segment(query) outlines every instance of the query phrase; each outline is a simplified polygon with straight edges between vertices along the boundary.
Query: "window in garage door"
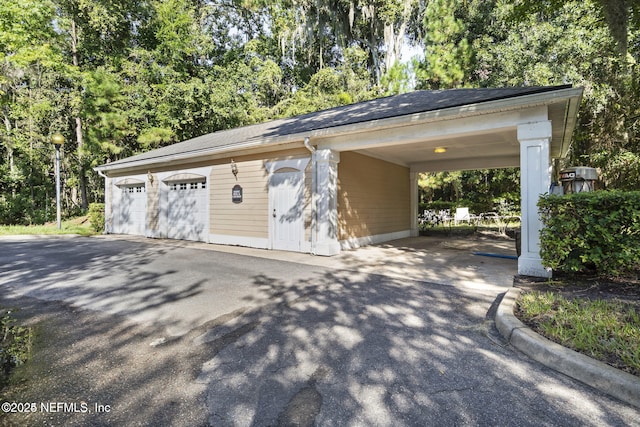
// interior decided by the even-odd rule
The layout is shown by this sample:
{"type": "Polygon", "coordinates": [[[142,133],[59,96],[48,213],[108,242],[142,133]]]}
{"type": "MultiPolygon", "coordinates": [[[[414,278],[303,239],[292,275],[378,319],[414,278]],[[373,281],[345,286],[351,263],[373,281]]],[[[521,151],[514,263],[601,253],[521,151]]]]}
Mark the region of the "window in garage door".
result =
{"type": "Polygon", "coordinates": [[[175,180],[167,181],[168,188],[166,214],[167,216],[167,237],[173,239],[206,241],[208,216],[207,211],[208,197],[206,181],[204,177],[181,181],[175,180]]]}
{"type": "Polygon", "coordinates": [[[117,199],[114,212],[114,233],[141,235],[145,235],[146,215],[146,190],[144,182],[131,182],[134,180],[126,180],[121,184],[117,184],[118,190],[115,195],[117,199]]]}

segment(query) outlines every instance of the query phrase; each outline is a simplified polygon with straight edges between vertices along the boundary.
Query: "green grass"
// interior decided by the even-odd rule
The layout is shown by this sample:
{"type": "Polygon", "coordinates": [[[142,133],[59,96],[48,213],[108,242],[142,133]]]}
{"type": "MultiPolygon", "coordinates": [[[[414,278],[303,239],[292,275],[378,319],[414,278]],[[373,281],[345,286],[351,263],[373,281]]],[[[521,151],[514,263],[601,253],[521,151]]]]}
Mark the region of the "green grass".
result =
{"type": "Polygon", "coordinates": [[[553,341],[636,375],[640,376],[640,314],[634,306],[616,301],[602,300],[575,299],[569,300],[557,293],[533,291],[522,295],[519,302],[519,316],[523,322],[531,326],[544,336],[553,341]]]}
{"type": "Polygon", "coordinates": [[[17,225],[0,225],[0,236],[5,235],[48,235],[71,234],[77,234],[85,236],[97,234],[91,227],[88,217],[83,216],[63,221],[59,230],[56,223],[49,223],[42,225],[19,226],[17,225]]]}

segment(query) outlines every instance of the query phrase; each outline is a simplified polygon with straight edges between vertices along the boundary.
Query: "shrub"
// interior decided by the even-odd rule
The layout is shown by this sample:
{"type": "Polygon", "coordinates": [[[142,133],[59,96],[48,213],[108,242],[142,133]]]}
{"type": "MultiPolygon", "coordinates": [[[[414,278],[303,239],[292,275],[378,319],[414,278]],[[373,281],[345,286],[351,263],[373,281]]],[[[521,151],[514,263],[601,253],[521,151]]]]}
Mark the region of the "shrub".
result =
{"type": "Polygon", "coordinates": [[[47,220],[46,213],[46,209],[38,208],[34,206],[30,196],[18,193],[14,195],[10,194],[6,194],[0,195],[0,224],[9,225],[19,225],[42,224],[47,220]]]}
{"type": "Polygon", "coordinates": [[[428,203],[420,203],[420,213],[424,212],[424,210],[433,210],[437,211],[444,210],[450,210],[455,208],[456,204],[455,202],[441,201],[433,201],[428,203]]]}
{"type": "Polygon", "coordinates": [[[91,203],[89,206],[89,217],[91,225],[94,231],[99,232],[103,232],[105,223],[105,215],[104,211],[105,207],[104,203],[91,203]]]}
{"type": "Polygon", "coordinates": [[[548,195],[541,196],[538,204],[543,224],[541,232],[541,254],[543,265],[559,271],[572,272],[581,272],[592,270],[603,276],[617,276],[640,270],[640,191],[629,192],[615,191],[597,191],[595,192],[569,194],[564,196],[548,195]]]}
{"type": "Polygon", "coordinates": [[[24,363],[29,359],[32,345],[32,332],[30,327],[15,326],[16,320],[10,316],[11,311],[5,311],[0,318],[0,387],[6,382],[12,369],[24,363]]]}

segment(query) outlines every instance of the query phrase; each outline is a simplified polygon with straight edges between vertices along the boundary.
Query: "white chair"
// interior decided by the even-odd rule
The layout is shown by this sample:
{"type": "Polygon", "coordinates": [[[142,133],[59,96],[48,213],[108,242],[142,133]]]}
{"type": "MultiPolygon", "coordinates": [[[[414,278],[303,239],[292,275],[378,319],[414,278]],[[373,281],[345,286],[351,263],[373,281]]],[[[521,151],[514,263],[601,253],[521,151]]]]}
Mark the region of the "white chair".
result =
{"type": "Polygon", "coordinates": [[[454,218],[454,224],[458,226],[458,222],[467,221],[469,224],[471,219],[469,213],[469,208],[467,207],[463,207],[459,208],[456,208],[456,210],[454,218]]]}

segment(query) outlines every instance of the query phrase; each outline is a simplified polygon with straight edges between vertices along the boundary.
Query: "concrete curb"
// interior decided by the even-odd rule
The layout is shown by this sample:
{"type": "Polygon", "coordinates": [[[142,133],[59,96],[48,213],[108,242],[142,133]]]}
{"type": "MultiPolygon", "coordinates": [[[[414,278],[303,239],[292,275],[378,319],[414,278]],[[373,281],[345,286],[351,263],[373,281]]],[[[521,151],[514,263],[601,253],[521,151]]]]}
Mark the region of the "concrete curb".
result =
{"type": "Polygon", "coordinates": [[[529,357],[548,367],[580,381],[592,387],[632,405],[640,409],[640,378],[557,344],[535,333],[514,316],[515,303],[520,294],[520,288],[509,288],[497,310],[495,321],[498,330],[509,343],[529,357]]]}

